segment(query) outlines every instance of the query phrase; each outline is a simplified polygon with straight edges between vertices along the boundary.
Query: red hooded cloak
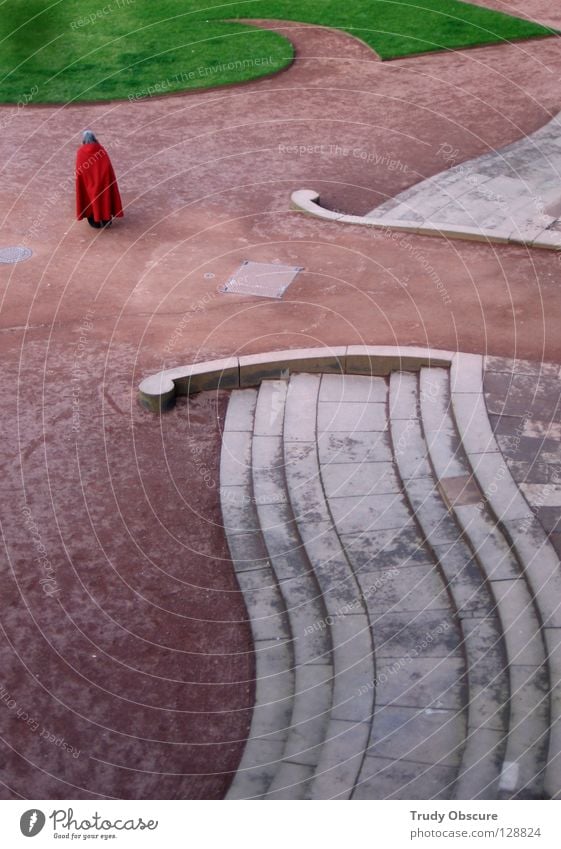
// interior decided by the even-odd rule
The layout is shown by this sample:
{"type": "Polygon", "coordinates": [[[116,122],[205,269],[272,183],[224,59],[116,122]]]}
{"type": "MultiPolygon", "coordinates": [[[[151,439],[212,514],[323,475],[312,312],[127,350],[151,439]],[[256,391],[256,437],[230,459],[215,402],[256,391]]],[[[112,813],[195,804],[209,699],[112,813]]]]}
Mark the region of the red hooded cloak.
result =
{"type": "Polygon", "coordinates": [[[109,156],[104,148],[98,143],[81,144],[76,157],[76,210],[78,220],[92,216],[96,222],[109,221],[113,217],[123,217],[122,204],[113,168],[109,156]]]}

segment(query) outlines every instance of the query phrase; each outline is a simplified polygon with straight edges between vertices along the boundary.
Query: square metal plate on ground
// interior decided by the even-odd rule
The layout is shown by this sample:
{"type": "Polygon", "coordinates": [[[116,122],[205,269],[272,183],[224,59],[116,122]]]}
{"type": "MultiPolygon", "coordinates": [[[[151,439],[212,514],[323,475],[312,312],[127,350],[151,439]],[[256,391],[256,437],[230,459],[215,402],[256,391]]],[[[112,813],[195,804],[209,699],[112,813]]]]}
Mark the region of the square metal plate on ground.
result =
{"type": "Polygon", "coordinates": [[[220,290],[225,293],[244,294],[262,297],[281,299],[288,286],[292,283],[299,271],[304,267],[284,265],[280,263],[261,263],[245,260],[238,270],[226,283],[220,290]]]}

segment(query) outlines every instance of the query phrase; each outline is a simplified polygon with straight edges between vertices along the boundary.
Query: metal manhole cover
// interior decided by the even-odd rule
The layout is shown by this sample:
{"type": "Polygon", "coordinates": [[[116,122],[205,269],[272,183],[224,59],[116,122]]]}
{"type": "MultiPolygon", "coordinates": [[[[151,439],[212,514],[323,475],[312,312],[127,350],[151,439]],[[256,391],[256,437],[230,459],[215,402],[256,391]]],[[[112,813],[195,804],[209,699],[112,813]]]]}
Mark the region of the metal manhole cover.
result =
{"type": "Polygon", "coordinates": [[[13,264],[26,260],[32,256],[32,250],[28,248],[15,246],[13,247],[0,248],[0,263],[13,264]]]}
{"type": "Polygon", "coordinates": [[[283,265],[279,263],[261,263],[245,260],[238,270],[226,283],[220,290],[225,293],[244,294],[272,298],[281,299],[288,286],[292,283],[299,271],[304,267],[283,265]]]}

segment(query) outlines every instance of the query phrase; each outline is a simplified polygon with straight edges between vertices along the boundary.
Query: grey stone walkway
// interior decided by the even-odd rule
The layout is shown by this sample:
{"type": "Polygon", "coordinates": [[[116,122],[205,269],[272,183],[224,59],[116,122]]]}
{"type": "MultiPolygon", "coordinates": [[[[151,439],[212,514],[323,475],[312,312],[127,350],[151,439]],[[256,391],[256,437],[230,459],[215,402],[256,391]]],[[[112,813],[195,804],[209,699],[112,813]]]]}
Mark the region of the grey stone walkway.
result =
{"type": "Polygon", "coordinates": [[[561,557],[561,370],[558,365],[487,357],[485,368],[485,391],[490,420],[498,442],[511,474],[519,486],[539,522],[546,531],[557,552],[561,557]]]}
{"type": "Polygon", "coordinates": [[[520,244],[553,250],[561,250],[561,116],[557,116],[533,134],[508,146],[463,163],[456,164],[458,153],[448,144],[443,144],[439,150],[443,171],[413,186],[362,216],[352,215],[333,211],[321,206],[319,194],[310,188],[293,192],[291,199],[292,208],[329,221],[410,232],[422,235],[436,235],[473,240],[520,244]]]}
{"type": "Polygon", "coordinates": [[[460,164],[454,164],[458,153],[449,145],[442,144],[440,152],[444,171],[414,186],[368,213],[366,217],[390,225],[396,220],[426,225],[478,228],[501,238],[561,245],[558,219],[561,215],[561,118],[559,114],[545,126],[533,134],[506,147],[460,164]]]}

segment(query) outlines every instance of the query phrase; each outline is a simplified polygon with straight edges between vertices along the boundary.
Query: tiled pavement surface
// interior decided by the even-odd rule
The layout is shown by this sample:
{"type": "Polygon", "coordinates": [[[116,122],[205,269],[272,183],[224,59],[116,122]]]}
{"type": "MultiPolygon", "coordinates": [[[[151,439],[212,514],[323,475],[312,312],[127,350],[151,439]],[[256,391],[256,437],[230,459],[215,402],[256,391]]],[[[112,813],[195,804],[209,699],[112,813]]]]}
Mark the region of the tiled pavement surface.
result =
{"type": "Polygon", "coordinates": [[[368,213],[367,218],[381,223],[408,222],[427,225],[478,228],[497,236],[530,242],[550,240],[561,247],[561,236],[558,219],[561,214],[561,118],[557,116],[536,132],[506,147],[493,151],[475,159],[457,164],[461,151],[444,142],[441,146],[440,153],[445,171],[417,184],[368,213]]]}
{"type": "Polygon", "coordinates": [[[484,385],[488,412],[497,440],[511,473],[540,522],[549,535],[557,552],[561,557],[561,384],[560,367],[556,364],[515,361],[506,358],[486,357],[484,385]]]}

